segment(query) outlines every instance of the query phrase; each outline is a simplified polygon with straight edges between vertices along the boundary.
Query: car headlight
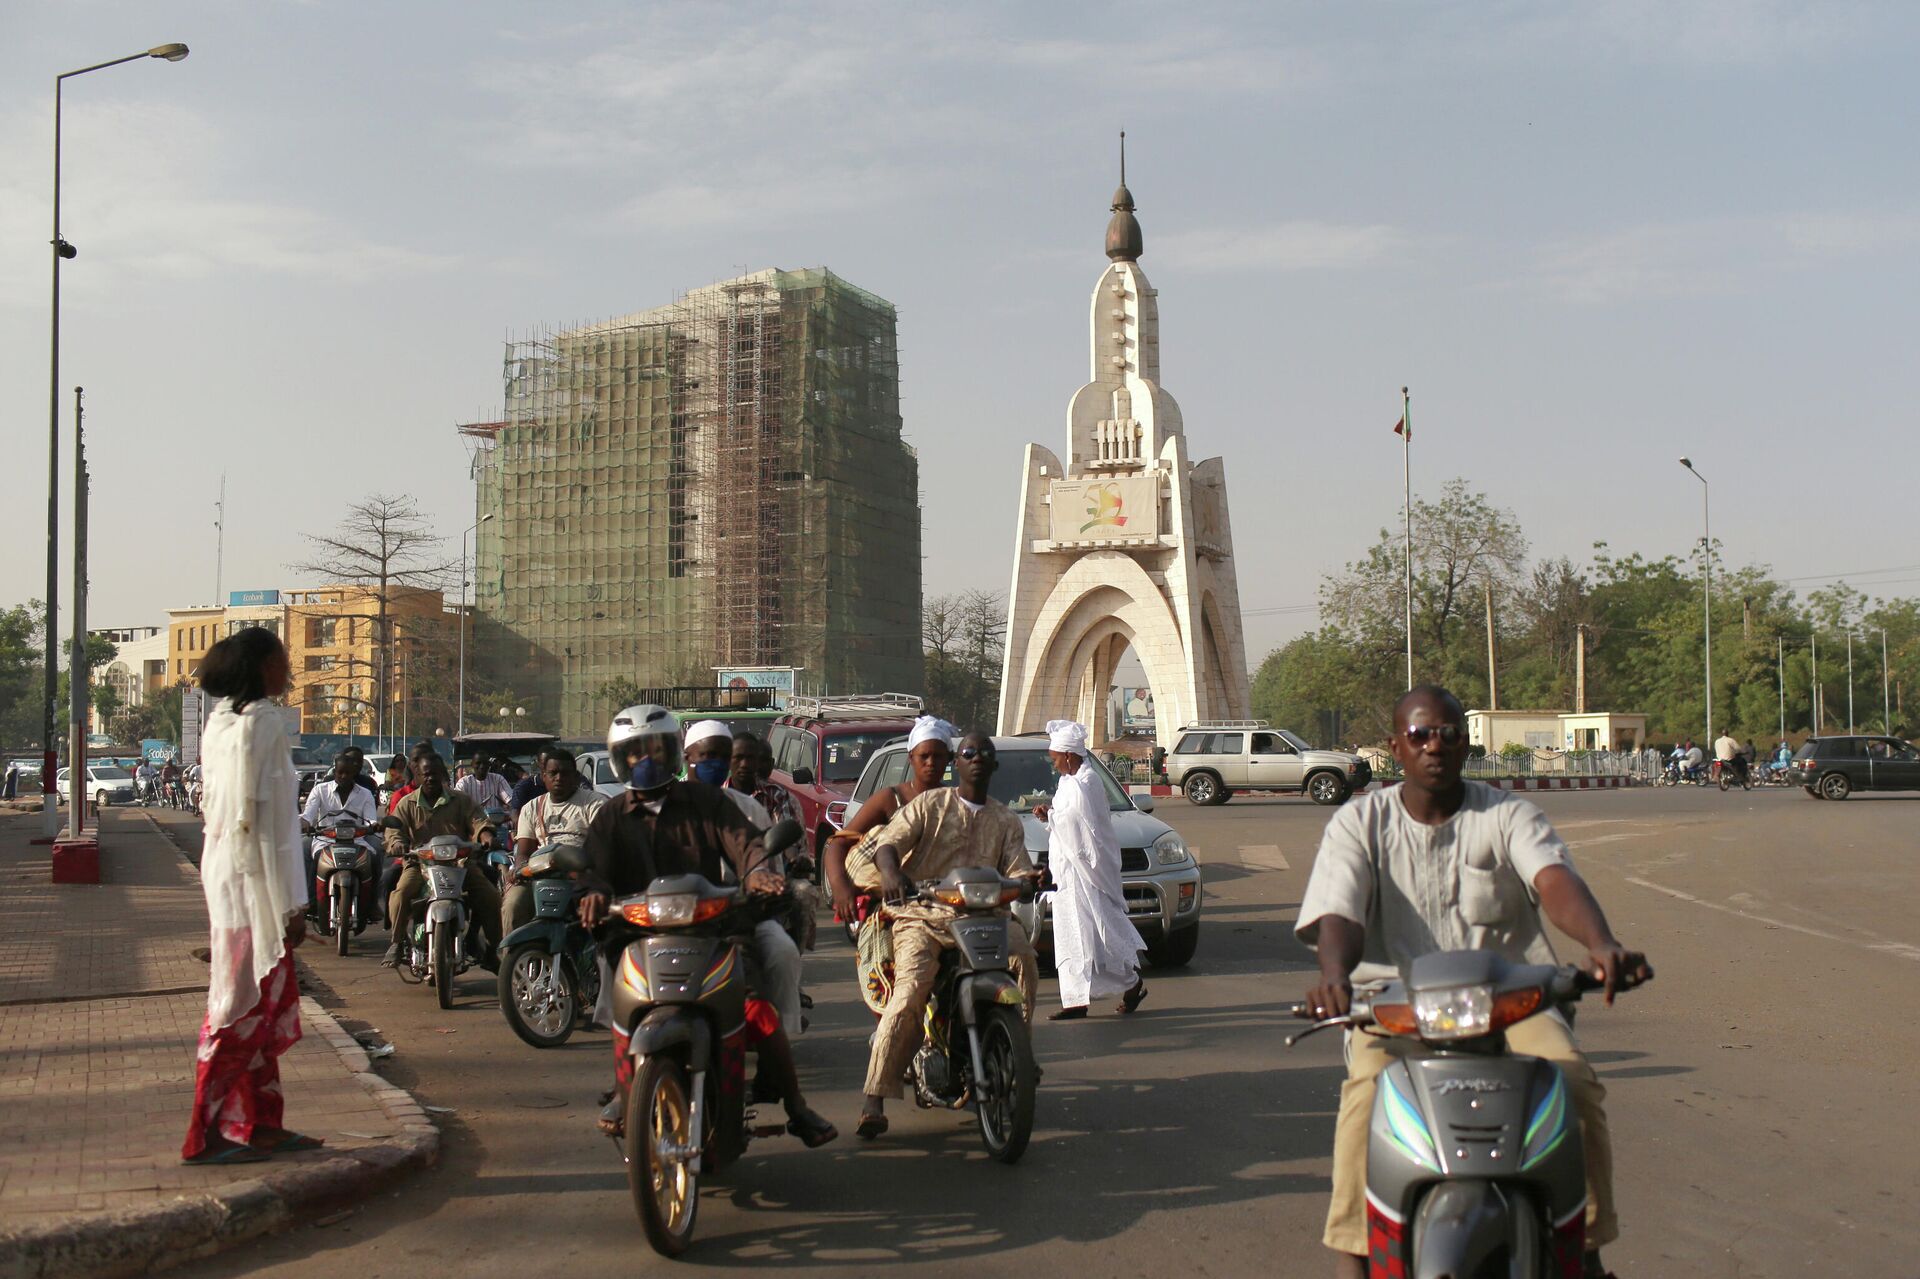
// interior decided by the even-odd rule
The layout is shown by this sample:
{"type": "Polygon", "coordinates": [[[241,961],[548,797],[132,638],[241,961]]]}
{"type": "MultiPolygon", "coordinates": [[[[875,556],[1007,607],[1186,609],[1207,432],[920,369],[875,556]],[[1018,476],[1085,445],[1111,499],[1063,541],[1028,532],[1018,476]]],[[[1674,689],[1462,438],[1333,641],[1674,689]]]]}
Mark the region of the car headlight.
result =
{"type": "Polygon", "coordinates": [[[1154,842],[1155,857],[1158,864],[1164,866],[1174,866],[1186,864],[1192,860],[1192,856],[1182,837],[1177,832],[1169,830],[1154,842]]]}
{"type": "Polygon", "coordinates": [[[1489,984],[1415,992],[1412,997],[1413,1012],[1420,1036],[1431,1041],[1469,1038],[1487,1034],[1492,1027],[1493,989],[1489,984]]]}

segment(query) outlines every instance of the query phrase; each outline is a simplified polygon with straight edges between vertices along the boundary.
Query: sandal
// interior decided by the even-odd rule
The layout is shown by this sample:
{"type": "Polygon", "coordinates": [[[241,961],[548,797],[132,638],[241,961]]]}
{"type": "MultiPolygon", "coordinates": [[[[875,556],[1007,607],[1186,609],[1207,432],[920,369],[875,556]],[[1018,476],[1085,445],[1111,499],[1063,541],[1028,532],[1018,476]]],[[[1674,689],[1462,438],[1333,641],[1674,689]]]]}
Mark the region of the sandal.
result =
{"type": "Polygon", "coordinates": [[[883,1114],[876,1114],[869,1112],[862,1112],[856,1132],[861,1139],[870,1141],[885,1133],[889,1126],[889,1119],[883,1114]]]}
{"type": "Polygon", "coordinates": [[[324,1139],[284,1130],[283,1134],[277,1141],[255,1144],[250,1148],[270,1154],[281,1154],[317,1150],[324,1146],[324,1139]]]}
{"type": "Polygon", "coordinates": [[[809,1149],[817,1148],[837,1139],[838,1133],[834,1125],[810,1109],[803,1109],[799,1113],[791,1116],[787,1125],[787,1131],[802,1140],[809,1149]]]}
{"type": "Polygon", "coordinates": [[[184,1165],[208,1165],[241,1164],[267,1161],[270,1157],[268,1153],[246,1145],[235,1144],[216,1151],[204,1151],[199,1155],[181,1158],[184,1165]]]}
{"type": "Polygon", "coordinates": [[[1148,992],[1143,980],[1137,979],[1133,988],[1125,993],[1122,1000],[1116,1010],[1123,1014],[1133,1014],[1145,998],[1148,992]]]}
{"type": "Polygon", "coordinates": [[[1048,1016],[1049,1021],[1058,1021],[1084,1018],[1088,1013],[1087,1005],[1064,1007],[1048,1016]]]}

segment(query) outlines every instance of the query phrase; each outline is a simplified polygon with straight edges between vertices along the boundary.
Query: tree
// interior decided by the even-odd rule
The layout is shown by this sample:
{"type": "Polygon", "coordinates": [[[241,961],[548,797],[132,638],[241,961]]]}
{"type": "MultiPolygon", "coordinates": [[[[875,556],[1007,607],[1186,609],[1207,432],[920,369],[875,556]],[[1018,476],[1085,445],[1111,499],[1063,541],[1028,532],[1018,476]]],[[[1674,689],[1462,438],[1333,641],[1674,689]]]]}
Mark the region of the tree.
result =
{"type": "Polygon", "coordinates": [[[458,580],[459,562],[445,559],[438,549],[444,540],[431,532],[413,497],[376,494],[351,506],[333,534],[306,534],[314,553],[309,561],[291,566],[294,571],[327,581],[371,589],[375,611],[364,616],[374,624],[376,666],[372,701],[378,730],[385,730],[390,706],[390,678],[395,666],[396,640],[392,605],[396,592],[403,589],[443,590],[458,580]]]}
{"type": "Polygon", "coordinates": [[[36,600],[0,612],[0,743],[11,749],[40,743],[44,726],[44,667],[42,663],[40,641],[44,625],[44,607],[36,600]]]}
{"type": "Polygon", "coordinates": [[[997,714],[1004,655],[1006,606],[1004,597],[992,591],[978,590],[928,599],[923,607],[922,638],[925,661],[925,700],[929,710],[966,729],[990,727],[997,714]]]}

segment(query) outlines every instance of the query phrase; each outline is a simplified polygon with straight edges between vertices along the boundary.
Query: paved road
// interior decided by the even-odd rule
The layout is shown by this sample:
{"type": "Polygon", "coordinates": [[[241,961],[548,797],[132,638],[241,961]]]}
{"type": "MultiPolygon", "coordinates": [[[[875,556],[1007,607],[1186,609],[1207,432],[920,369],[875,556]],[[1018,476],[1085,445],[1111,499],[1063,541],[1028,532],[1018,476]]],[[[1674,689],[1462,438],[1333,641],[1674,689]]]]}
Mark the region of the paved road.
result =
{"type": "MultiPolygon", "coordinates": [[[[1913,985],[1920,972],[1920,883],[1914,868],[1920,795],[1817,803],[1798,793],[1685,790],[1541,795],[1624,939],[1652,953],[1660,980],[1614,1007],[1583,1012],[1581,1034],[1610,1090],[1625,1237],[1608,1258],[1622,1276],[1898,1276],[1920,1273],[1914,1140],[1920,1095],[1913,985]]],[[[1286,798],[1197,810],[1176,799],[1160,810],[1200,848],[1208,883],[1206,936],[1190,970],[1153,975],[1151,998],[1137,1018],[1037,1026],[1036,1043],[1045,1071],[1036,1141],[1017,1168],[991,1166],[956,1117],[898,1108],[889,1139],[806,1152],[790,1139],[761,1143],[706,1196],[688,1266],[718,1271],[797,1266],[818,1274],[876,1273],[912,1263],[941,1274],[983,1264],[1035,1274],[1316,1274],[1340,1052],[1331,1035],[1286,1052],[1277,1005],[1304,992],[1311,966],[1289,934],[1326,811],[1286,798]]],[[[526,1048],[504,1027],[484,973],[463,982],[459,1007],[445,1013],[362,954],[343,960],[317,950],[307,955],[342,1017],[377,1027],[400,1048],[384,1071],[429,1104],[450,1107],[442,1166],[332,1226],[307,1228],[180,1273],[305,1279],[319,1268],[370,1278],[417,1273],[624,1273],[654,1263],[636,1226],[616,1152],[589,1124],[608,1071],[606,1039],[595,1032],[546,1054],[526,1048]]],[[[850,1131],[870,1024],[847,982],[848,952],[824,933],[808,970],[817,1020],[800,1047],[814,1104],[850,1131]]]]}

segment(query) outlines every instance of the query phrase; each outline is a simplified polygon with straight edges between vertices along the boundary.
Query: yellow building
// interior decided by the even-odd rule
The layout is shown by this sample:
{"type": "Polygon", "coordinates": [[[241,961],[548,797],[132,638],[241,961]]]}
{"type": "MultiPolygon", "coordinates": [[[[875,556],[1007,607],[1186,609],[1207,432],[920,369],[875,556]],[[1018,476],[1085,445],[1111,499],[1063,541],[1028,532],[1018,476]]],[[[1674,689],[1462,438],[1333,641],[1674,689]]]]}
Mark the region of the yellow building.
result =
{"type": "Polygon", "coordinates": [[[385,715],[377,708],[379,590],[370,586],[338,585],[284,591],[234,592],[226,606],[197,606],[169,611],[166,680],[171,684],[190,682],[212,643],[246,626],[264,627],[282,638],[289,652],[293,683],[285,702],[301,711],[301,731],[370,733],[380,724],[391,734],[428,732],[449,718],[446,674],[453,664],[454,622],[439,591],[391,586],[386,609],[393,638],[385,715]]]}

